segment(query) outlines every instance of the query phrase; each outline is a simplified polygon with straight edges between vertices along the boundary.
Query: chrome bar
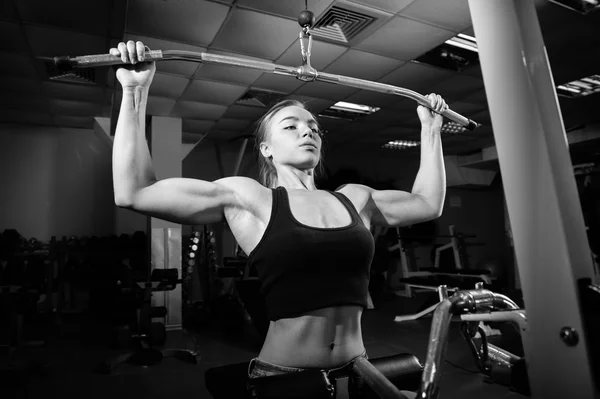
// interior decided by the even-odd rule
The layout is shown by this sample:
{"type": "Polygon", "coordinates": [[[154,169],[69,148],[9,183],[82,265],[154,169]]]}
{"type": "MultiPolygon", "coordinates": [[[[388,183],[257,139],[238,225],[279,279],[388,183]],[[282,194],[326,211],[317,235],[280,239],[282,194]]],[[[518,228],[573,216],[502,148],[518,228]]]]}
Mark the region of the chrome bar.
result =
{"type": "Polygon", "coordinates": [[[496,311],[488,313],[465,314],[458,316],[458,320],[466,322],[493,322],[508,321],[517,325],[521,334],[525,333],[527,330],[527,320],[526,311],[518,309],[517,310],[501,311],[496,311]]]}
{"type": "Polygon", "coordinates": [[[513,309],[517,305],[505,296],[488,290],[483,289],[481,290],[470,290],[460,291],[451,297],[440,302],[434,313],[431,327],[429,343],[421,381],[421,385],[416,397],[420,399],[436,399],[439,393],[439,383],[441,376],[441,370],[442,362],[445,356],[448,338],[450,324],[454,315],[472,312],[488,311],[500,306],[513,309]]]}
{"type": "Polygon", "coordinates": [[[365,383],[377,394],[380,399],[407,399],[405,395],[395,386],[374,366],[366,359],[362,357],[358,357],[353,363],[353,370],[364,379],[365,383]]]}
{"type": "MultiPolygon", "coordinates": [[[[319,72],[311,68],[286,66],[243,58],[218,55],[209,53],[174,50],[152,50],[145,53],[145,61],[179,60],[221,65],[251,69],[280,75],[291,76],[304,81],[317,81],[346,86],[372,91],[401,96],[411,99],[423,106],[430,108],[430,102],[425,96],[413,91],[391,85],[364,80],[345,76],[319,72]]],[[[120,57],[106,54],[72,57],[55,57],[54,62],[58,68],[87,67],[122,65],[123,63],[120,57]]],[[[473,130],[481,125],[451,110],[449,108],[441,115],[463,126],[469,130],[473,130]]]]}

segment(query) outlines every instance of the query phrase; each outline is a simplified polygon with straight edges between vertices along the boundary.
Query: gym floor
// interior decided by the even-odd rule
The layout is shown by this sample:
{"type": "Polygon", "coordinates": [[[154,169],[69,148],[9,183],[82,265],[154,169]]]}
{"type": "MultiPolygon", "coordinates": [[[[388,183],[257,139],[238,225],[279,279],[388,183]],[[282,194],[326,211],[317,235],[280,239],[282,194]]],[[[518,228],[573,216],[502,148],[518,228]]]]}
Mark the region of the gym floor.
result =
{"type": "MultiPolygon", "coordinates": [[[[234,333],[227,333],[216,323],[209,323],[198,332],[192,333],[179,331],[168,333],[166,348],[196,349],[200,356],[199,365],[190,365],[174,359],[166,359],[160,364],[147,368],[121,364],[111,375],[100,375],[93,372],[94,368],[99,362],[121,352],[107,349],[100,336],[108,333],[97,326],[84,326],[80,320],[64,324],[62,338],[53,340],[46,348],[22,348],[17,354],[15,364],[21,371],[20,388],[13,398],[49,398],[74,399],[141,398],[150,399],[179,398],[201,399],[210,397],[204,386],[204,370],[216,366],[247,361],[260,351],[261,340],[253,327],[249,325],[234,333]]],[[[411,352],[424,362],[428,342],[431,318],[400,324],[393,321],[395,315],[415,312],[415,302],[397,297],[378,302],[376,309],[367,310],[363,317],[363,337],[369,356],[373,358],[398,353],[411,352]]],[[[476,369],[466,344],[453,323],[445,362],[443,368],[440,398],[490,398],[516,398],[523,397],[499,385],[486,383],[476,369]]],[[[6,374],[1,379],[4,387],[6,374]]]]}

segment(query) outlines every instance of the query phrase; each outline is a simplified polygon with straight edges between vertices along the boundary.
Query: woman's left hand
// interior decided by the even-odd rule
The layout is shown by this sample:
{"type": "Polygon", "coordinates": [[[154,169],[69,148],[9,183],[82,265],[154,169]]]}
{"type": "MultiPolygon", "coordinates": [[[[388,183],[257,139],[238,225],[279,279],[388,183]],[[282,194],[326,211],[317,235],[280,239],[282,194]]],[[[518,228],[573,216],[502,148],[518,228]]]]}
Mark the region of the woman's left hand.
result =
{"type": "Polygon", "coordinates": [[[443,120],[441,113],[448,109],[448,106],[441,96],[433,93],[426,95],[426,98],[431,102],[432,106],[432,110],[426,107],[419,105],[417,109],[417,112],[422,125],[423,126],[435,128],[441,128],[443,120]]]}

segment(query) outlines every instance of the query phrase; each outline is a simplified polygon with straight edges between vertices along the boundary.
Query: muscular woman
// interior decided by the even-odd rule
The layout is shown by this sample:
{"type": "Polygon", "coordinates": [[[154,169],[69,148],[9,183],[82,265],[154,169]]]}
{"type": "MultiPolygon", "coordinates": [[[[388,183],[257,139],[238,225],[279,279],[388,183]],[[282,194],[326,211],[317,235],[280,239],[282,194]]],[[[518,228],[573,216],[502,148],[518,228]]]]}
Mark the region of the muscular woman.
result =
{"type": "Polygon", "coordinates": [[[371,225],[400,226],[419,223],[440,217],[445,196],[445,174],[440,134],[443,111],[448,107],[440,95],[428,94],[434,112],[419,105],[417,112],[421,122],[421,164],[411,192],[392,190],[376,190],[363,185],[347,184],[332,192],[317,189],[314,178],[322,155],[322,135],[316,118],[300,102],[287,100],[275,105],[258,121],[255,138],[259,152],[260,182],[244,177],[228,177],[211,182],[184,178],[156,179],[145,137],[145,115],[148,92],[155,70],[154,63],[144,62],[144,43],[130,41],[110,50],[110,54],[120,56],[127,65],[119,68],[116,75],[123,88],[123,97],[113,145],[113,174],[116,205],[153,217],[188,225],[198,225],[226,221],[238,243],[258,270],[269,313],[270,325],[261,352],[250,362],[249,373],[250,378],[299,371],[309,368],[336,369],[361,356],[366,356],[361,333],[361,315],[367,304],[369,270],[375,246],[370,231],[371,225]]]}

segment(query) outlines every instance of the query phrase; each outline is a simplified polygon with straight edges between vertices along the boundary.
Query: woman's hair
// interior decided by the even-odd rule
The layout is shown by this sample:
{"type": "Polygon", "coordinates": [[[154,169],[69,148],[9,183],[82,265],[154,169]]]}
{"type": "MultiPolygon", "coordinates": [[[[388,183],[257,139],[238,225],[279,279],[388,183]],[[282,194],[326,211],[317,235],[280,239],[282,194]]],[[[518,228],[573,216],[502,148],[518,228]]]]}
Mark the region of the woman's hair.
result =
{"type": "MultiPolygon", "coordinates": [[[[254,134],[255,140],[255,146],[258,152],[259,180],[261,184],[268,188],[274,188],[278,185],[277,172],[273,163],[272,159],[264,157],[260,151],[260,144],[268,139],[269,127],[273,117],[276,113],[285,108],[292,106],[298,106],[310,112],[302,102],[295,100],[282,100],[271,107],[269,111],[262,116],[256,123],[256,129],[254,134]]],[[[321,145],[321,151],[319,163],[315,169],[315,178],[317,174],[317,170],[321,173],[323,168],[322,162],[323,150],[321,145]]]]}

